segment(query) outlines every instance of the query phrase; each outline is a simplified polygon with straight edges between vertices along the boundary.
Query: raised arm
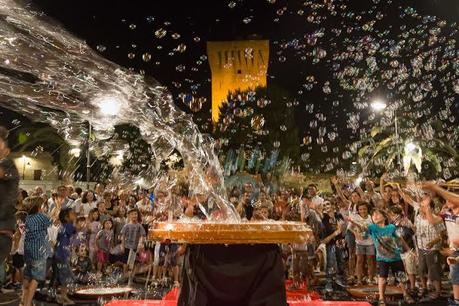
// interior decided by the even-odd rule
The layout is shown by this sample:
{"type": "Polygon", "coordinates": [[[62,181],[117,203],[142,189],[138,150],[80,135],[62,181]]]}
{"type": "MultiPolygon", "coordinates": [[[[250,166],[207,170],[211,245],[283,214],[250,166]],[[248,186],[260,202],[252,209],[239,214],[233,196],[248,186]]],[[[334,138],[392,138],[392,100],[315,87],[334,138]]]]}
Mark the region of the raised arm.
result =
{"type": "Polygon", "coordinates": [[[426,182],[423,184],[423,188],[426,189],[430,190],[434,192],[439,195],[447,201],[457,206],[459,206],[459,195],[452,192],[448,191],[443,188],[432,182],[426,182]]]}
{"type": "Polygon", "coordinates": [[[362,199],[366,201],[369,201],[370,199],[369,195],[363,191],[361,187],[359,186],[361,185],[357,185],[355,190],[357,191],[361,198],[362,199]]]}
{"type": "Polygon", "coordinates": [[[338,185],[338,181],[335,175],[331,178],[331,182],[335,188],[336,191],[338,195],[343,202],[348,205],[351,203],[346,197],[342,191],[341,188],[342,187],[338,185]]]}
{"type": "Polygon", "coordinates": [[[414,202],[415,204],[415,202],[412,197],[407,194],[401,189],[399,185],[397,185],[397,189],[402,199],[411,206],[415,207],[414,202]]]}
{"type": "Polygon", "coordinates": [[[382,197],[382,198],[386,203],[389,199],[389,197],[386,193],[384,189],[385,184],[387,176],[387,173],[384,173],[380,178],[380,193],[382,197]]]}
{"type": "Polygon", "coordinates": [[[430,206],[431,201],[432,201],[430,196],[426,196],[422,199],[421,203],[421,207],[425,210],[426,216],[427,221],[432,225],[436,225],[441,223],[443,222],[442,218],[434,214],[433,214],[432,210],[430,206]]]}

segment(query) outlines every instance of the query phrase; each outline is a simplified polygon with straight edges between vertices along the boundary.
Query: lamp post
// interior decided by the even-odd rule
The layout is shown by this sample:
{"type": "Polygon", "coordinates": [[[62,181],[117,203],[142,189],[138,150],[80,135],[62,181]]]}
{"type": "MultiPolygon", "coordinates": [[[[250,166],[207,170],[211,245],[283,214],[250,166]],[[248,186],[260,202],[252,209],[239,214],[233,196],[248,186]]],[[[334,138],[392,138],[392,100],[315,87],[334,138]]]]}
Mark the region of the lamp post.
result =
{"type": "Polygon", "coordinates": [[[25,174],[26,162],[27,158],[24,154],[22,157],[23,167],[22,175],[22,179],[25,180],[25,174]]]}
{"type": "MultiPolygon", "coordinates": [[[[397,157],[398,170],[399,170],[401,174],[402,171],[401,166],[401,155],[399,145],[400,141],[399,137],[398,124],[398,120],[395,109],[394,111],[393,109],[394,122],[395,134],[395,141],[397,157]]],[[[380,112],[385,109],[386,109],[387,105],[384,101],[377,99],[378,100],[374,100],[371,104],[372,109],[376,111],[376,112],[380,112]]]]}
{"type": "Polygon", "coordinates": [[[91,137],[92,127],[90,122],[88,122],[89,126],[88,130],[87,149],[86,155],[87,161],[86,166],[87,190],[91,189],[90,188],[90,180],[91,170],[90,157],[90,153],[91,137]]]}

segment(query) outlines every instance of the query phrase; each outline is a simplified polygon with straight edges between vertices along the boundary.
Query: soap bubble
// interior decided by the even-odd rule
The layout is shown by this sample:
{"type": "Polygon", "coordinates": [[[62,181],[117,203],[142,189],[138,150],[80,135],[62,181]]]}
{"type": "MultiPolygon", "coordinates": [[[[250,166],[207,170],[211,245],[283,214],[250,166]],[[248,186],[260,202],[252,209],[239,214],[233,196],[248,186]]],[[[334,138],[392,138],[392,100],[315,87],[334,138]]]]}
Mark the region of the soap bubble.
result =
{"type": "Polygon", "coordinates": [[[167,31],[165,29],[161,28],[157,30],[156,30],[154,34],[155,34],[156,37],[160,39],[161,38],[165,37],[167,33],[167,31]]]}
{"type": "Polygon", "coordinates": [[[149,62],[151,59],[151,54],[149,53],[144,53],[142,56],[142,60],[145,62],[149,62]]]}

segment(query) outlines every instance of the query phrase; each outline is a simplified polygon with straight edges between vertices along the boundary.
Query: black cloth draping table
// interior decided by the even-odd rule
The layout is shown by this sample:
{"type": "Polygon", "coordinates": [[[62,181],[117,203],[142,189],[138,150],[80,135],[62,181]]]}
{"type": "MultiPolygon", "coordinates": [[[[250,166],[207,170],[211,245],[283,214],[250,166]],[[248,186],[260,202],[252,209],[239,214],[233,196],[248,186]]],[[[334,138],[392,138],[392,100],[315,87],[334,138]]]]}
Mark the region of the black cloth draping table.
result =
{"type": "Polygon", "coordinates": [[[274,244],[259,244],[255,245],[189,245],[185,254],[183,271],[182,286],[177,305],[184,306],[287,306],[286,297],[284,273],[280,247],[274,244]]]}

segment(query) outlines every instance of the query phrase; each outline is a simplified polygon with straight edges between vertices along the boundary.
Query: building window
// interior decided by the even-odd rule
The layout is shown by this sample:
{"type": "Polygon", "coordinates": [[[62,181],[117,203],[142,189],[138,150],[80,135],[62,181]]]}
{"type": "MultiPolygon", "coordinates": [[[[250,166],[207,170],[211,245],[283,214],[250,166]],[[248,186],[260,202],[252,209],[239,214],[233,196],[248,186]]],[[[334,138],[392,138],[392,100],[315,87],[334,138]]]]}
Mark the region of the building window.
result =
{"type": "Polygon", "coordinates": [[[242,73],[241,69],[238,69],[237,72],[237,74],[241,74],[242,73]]]}

